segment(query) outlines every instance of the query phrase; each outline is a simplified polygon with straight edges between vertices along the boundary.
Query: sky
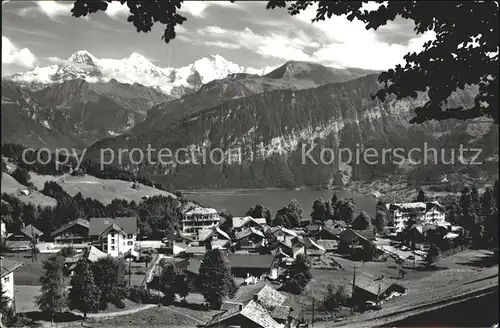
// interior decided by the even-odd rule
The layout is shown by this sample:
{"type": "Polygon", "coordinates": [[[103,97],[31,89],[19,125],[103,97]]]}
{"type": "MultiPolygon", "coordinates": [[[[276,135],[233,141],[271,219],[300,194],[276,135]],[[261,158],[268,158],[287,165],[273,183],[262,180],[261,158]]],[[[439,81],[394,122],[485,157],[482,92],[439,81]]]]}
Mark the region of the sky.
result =
{"type": "Polygon", "coordinates": [[[285,9],[266,10],[266,2],[262,1],[184,1],[180,11],[187,19],[176,31],[177,37],[167,45],[161,38],[164,28],[160,23],[147,33],[138,33],[132,23],[127,23],[128,7],[117,2],[110,4],[107,11],[95,13],[83,18],[71,17],[72,1],[43,1],[11,0],[2,2],[2,75],[28,71],[38,66],[47,66],[60,59],[64,60],[77,50],[87,50],[98,58],[123,59],[135,52],[143,55],[159,67],[182,67],[209,55],[218,54],[230,61],[245,67],[262,68],[271,66],[276,67],[290,60],[309,61],[336,67],[353,67],[378,70],[387,70],[399,63],[404,63],[403,56],[409,52],[420,51],[424,43],[433,37],[432,33],[421,35],[415,34],[413,21],[398,19],[377,30],[366,30],[364,24],[358,21],[349,22],[345,17],[333,17],[322,22],[310,23],[315,14],[315,9],[311,7],[300,15],[290,16],[285,9]]]}

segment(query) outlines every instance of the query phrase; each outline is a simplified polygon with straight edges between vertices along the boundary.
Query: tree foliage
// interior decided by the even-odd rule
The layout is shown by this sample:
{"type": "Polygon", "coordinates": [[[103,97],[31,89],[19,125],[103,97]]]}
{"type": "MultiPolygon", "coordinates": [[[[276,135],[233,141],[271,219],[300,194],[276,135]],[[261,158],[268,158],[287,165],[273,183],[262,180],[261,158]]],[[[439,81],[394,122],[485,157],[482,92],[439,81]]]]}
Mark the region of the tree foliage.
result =
{"type": "Polygon", "coordinates": [[[88,261],[84,259],[80,259],[77,263],[74,270],[74,274],[71,279],[70,283],[71,287],[68,296],[68,306],[71,310],[75,309],[81,311],[84,315],[84,321],[86,318],[88,313],[97,313],[99,309],[99,303],[101,292],[94,280],[94,275],[88,261]]]}
{"type": "Polygon", "coordinates": [[[355,203],[353,199],[344,199],[338,202],[337,203],[337,208],[336,206],[337,215],[336,219],[345,221],[347,224],[351,224],[353,222],[355,210],[356,210],[355,203]]]}
{"type": "Polygon", "coordinates": [[[45,271],[44,275],[40,277],[41,289],[41,295],[36,297],[36,304],[41,311],[48,314],[53,322],[57,313],[62,312],[66,307],[66,294],[65,283],[63,273],[65,258],[58,255],[52,255],[49,259],[42,264],[45,271]]]}
{"type": "Polygon", "coordinates": [[[267,223],[270,225],[271,223],[271,213],[270,209],[262,205],[258,204],[255,205],[255,206],[249,209],[246,213],[246,215],[250,216],[253,218],[265,218],[267,223]]]}
{"type": "Polygon", "coordinates": [[[125,264],[121,261],[109,256],[100,259],[92,265],[92,270],[94,277],[95,284],[97,285],[101,292],[99,304],[99,308],[102,310],[106,309],[109,302],[120,308],[123,304],[123,300],[126,295],[125,264]]]}
{"type": "MultiPolygon", "coordinates": [[[[499,122],[498,107],[498,2],[492,1],[445,2],[427,1],[417,1],[393,2],[375,1],[381,6],[371,11],[362,7],[370,1],[291,1],[273,0],[268,2],[266,9],[286,8],[290,15],[296,15],[317,3],[316,16],[311,22],[318,22],[332,17],[345,15],[350,21],[358,20],[365,24],[366,28],[376,30],[398,17],[413,20],[415,24],[415,34],[422,34],[429,31],[434,31],[435,39],[425,43],[424,48],[420,53],[409,53],[404,57],[406,64],[402,65],[398,64],[395,68],[381,74],[378,79],[385,86],[373,96],[383,100],[394,94],[399,100],[408,97],[414,98],[418,96],[417,91],[427,91],[428,99],[424,104],[415,109],[416,115],[411,122],[420,123],[434,119],[441,120],[450,118],[467,119],[483,116],[488,116],[499,122]],[[468,85],[479,85],[479,93],[475,98],[475,105],[471,108],[456,107],[447,100],[458,89],[463,89],[468,85]]],[[[175,29],[177,25],[181,25],[188,19],[177,12],[183,4],[183,0],[171,0],[167,1],[153,0],[144,2],[121,0],[122,5],[126,3],[130,11],[127,21],[133,24],[138,32],[150,32],[155,22],[166,26],[162,38],[167,44],[176,37],[175,29]]],[[[72,11],[74,17],[81,17],[99,11],[107,11],[110,0],[76,0],[72,11]]]]}
{"type": "Polygon", "coordinates": [[[311,221],[314,222],[316,221],[323,222],[329,219],[333,218],[333,209],[330,202],[329,201],[325,201],[322,197],[313,202],[313,210],[311,214],[311,221]]]}
{"type": "Polygon", "coordinates": [[[308,259],[305,255],[300,254],[296,258],[294,262],[289,269],[288,278],[283,287],[286,291],[297,295],[301,293],[312,278],[312,275],[310,271],[310,264],[308,259]]]}
{"type": "Polygon", "coordinates": [[[371,219],[369,215],[366,212],[362,211],[354,220],[352,223],[352,228],[356,230],[366,230],[370,228],[371,226],[371,219]]]}
{"type": "Polygon", "coordinates": [[[207,251],[200,266],[198,279],[197,283],[201,293],[204,297],[206,301],[212,309],[219,309],[225,296],[233,297],[238,289],[234,279],[231,273],[227,257],[222,251],[218,249],[207,251]]]}

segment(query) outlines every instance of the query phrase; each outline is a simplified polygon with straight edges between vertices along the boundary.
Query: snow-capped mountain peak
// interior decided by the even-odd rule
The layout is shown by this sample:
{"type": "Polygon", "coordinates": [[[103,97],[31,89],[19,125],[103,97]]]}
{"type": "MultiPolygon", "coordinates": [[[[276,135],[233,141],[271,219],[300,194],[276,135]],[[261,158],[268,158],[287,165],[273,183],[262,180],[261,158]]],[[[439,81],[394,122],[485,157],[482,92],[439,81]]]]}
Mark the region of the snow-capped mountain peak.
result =
{"type": "Polygon", "coordinates": [[[133,84],[138,83],[146,86],[155,87],[170,95],[179,97],[186,92],[196,90],[202,85],[217,79],[221,79],[233,73],[246,73],[263,75],[272,70],[269,66],[263,69],[245,68],[229,61],[217,54],[212,55],[198,59],[192,64],[178,68],[163,68],[155,65],[143,55],[135,52],[126,58],[120,59],[97,58],[86,50],[81,50],[74,53],[66,60],[60,60],[55,64],[44,67],[38,67],[31,71],[12,75],[6,78],[33,89],[39,89],[54,83],[59,83],[77,78],[85,80],[90,83],[107,82],[113,79],[123,83],[133,84]]]}
{"type": "Polygon", "coordinates": [[[97,58],[87,51],[85,50],[81,50],[74,53],[70,56],[68,60],[71,62],[78,64],[84,64],[91,65],[93,66],[97,64],[98,60],[97,58]]]}

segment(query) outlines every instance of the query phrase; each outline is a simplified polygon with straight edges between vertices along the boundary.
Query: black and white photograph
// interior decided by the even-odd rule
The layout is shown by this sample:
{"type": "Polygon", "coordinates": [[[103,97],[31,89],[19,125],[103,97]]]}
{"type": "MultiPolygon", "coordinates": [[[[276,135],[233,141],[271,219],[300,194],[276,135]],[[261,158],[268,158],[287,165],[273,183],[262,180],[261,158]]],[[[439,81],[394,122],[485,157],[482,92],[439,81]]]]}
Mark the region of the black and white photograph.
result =
{"type": "Polygon", "coordinates": [[[499,1],[326,1],[49,0],[2,0],[0,288],[0,327],[71,328],[208,328],[459,327],[498,328],[499,172],[499,1]]]}

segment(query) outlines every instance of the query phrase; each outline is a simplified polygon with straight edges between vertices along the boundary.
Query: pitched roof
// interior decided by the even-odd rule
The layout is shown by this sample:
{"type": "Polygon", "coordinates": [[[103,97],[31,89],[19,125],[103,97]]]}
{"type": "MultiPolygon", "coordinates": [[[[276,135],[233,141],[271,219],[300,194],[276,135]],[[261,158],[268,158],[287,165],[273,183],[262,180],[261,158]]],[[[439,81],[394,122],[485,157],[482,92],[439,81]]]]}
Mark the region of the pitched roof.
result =
{"type": "Polygon", "coordinates": [[[94,246],[90,246],[90,247],[87,252],[87,258],[89,261],[94,263],[95,262],[104,257],[107,257],[108,255],[109,254],[105,253],[98,249],[94,246]]]}
{"type": "Polygon", "coordinates": [[[336,240],[317,240],[316,243],[320,245],[327,251],[336,249],[338,246],[338,241],[336,240]]]}
{"type": "Polygon", "coordinates": [[[2,257],[1,274],[0,278],[1,277],[3,277],[8,274],[12,272],[23,265],[23,263],[21,262],[16,261],[8,259],[2,257]]]}
{"type": "Polygon", "coordinates": [[[233,217],[232,220],[232,227],[235,228],[242,228],[250,222],[252,221],[256,223],[261,226],[266,224],[266,222],[267,222],[265,218],[254,218],[250,216],[247,216],[243,217],[233,217]]]}
{"type": "Polygon", "coordinates": [[[271,268],[274,259],[274,255],[256,255],[234,254],[229,254],[229,263],[232,268],[271,268]]]}
{"type": "Polygon", "coordinates": [[[211,208],[196,207],[188,210],[183,214],[188,215],[202,215],[215,214],[219,213],[215,209],[211,208]]]}
{"type": "Polygon", "coordinates": [[[201,264],[201,260],[192,258],[194,259],[190,259],[189,262],[188,266],[186,267],[186,271],[198,275],[201,264]]]}
{"type": "Polygon", "coordinates": [[[185,252],[187,254],[202,254],[206,253],[206,247],[204,246],[187,246],[185,252]]]}
{"type": "Polygon", "coordinates": [[[80,225],[84,227],[85,228],[89,229],[90,224],[88,220],[82,219],[78,218],[80,219],[76,219],[62,226],[58,229],[51,233],[52,238],[53,237],[70,228],[76,225],[80,225]]]}
{"type": "Polygon", "coordinates": [[[367,230],[357,230],[351,229],[356,235],[366,240],[374,240],[375,238],[375,233],[373,232],[374,231],[369,229],[367,230]]]}
{"type": "Polygon", "coordinates": [[[365,274],[361,274],[355,278],[355,287],[362,289],[367,292],[375,296],[385,292],[388,288],[394,285],[401,286],[399,287],[405,288],[405,287],[393,283],[384,279],[375,279],[365,274]]]}
{"type": "Polygon", "coordinates": [[[21,229],[20,232],[31,238],[36,237],[42,236],[44,234],[41,231],[32,225],[31,224],[21,229]]]}
{"type": "Polygon", "coordinates": [[[239,240],[253,234],[257,235],[263,238],[265,238],[265,236],[261,231],[256,229],[252,227],[251,227],[236,233],[236,239],[239,240]]]}
{"type": "Polygon", "coordinates": [[[112,225],[115,224],[128,234],[133,234],[137,233],[137,225],[138,217],[117,217],[115,218],[90,218],[89,225],[89,236],[100,236],[107,229],[112,225]]]}

